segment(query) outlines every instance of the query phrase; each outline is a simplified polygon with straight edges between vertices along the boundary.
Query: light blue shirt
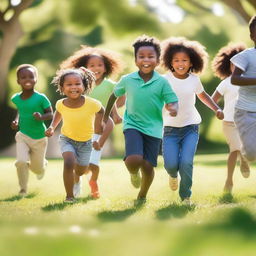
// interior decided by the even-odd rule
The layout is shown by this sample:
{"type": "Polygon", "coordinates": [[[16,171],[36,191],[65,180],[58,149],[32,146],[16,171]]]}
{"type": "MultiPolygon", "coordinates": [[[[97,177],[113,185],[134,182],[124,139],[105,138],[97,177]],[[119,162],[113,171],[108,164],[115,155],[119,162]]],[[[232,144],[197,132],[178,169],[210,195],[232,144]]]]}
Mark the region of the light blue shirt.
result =
{"type": "MultiPolygon", "coordinates": [[[[245,76],[256,77],[256,49],[254,48],[249,48],[239,53],[230,59],[233,64],[244,72],[241,76],[245,76]]],[[[238,99],[235,107],[239,109],[245,110],[247,111],[256,112],[256,85],[250,85],[248,86],[240,86],[239,88],[238,95],[238,99]]]]}

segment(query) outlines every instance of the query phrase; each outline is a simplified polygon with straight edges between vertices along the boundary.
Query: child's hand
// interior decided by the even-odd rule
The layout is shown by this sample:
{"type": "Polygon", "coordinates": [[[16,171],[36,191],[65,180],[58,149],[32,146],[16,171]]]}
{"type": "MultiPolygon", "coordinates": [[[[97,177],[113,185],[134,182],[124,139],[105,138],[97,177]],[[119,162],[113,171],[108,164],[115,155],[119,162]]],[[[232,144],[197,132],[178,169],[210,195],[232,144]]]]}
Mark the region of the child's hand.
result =
{"type": "Polygon", "coordinates": [[[178,108],[178,104],[176,103],[168,103],[170,104],[166,104],[165,107],[169,112],[171,116],[175,117],[176,115],[177,117],[178,108]]]}
{"type": "Polygon", "coordinates": [[[122,117],[117,114],[113,114],[113,116],[112,117],[115,124],[119,124],[122,123],[122,117]]]}
{"type": "Polygon", "coordinates": [[[219,108],[216,112],[216,116],[219,120],[223,120],[224,116],[224,114],[222,110],[220,109],[219,108]]]}
{"type": "Polygon", "coordinates": [[[39,112],[34,112],[33,115],[35,119],[40,121],[42,116],[39,112]]]}
{"type": "Polygon", "coordinates": [[[102,149],[101,148],[100,145],[98,141],[93,141],[93,148],[98,151],[102,149]]]}
{"type": "Polygon", "coordinates": [[[12,120],[11,127],[13,130],[18,130],[18,121],[14,120],[13,122],[12,120]]]}
{"type": "Polygon", "coordinates": [[[47,137],[51,137],[54,133],[54,131],[53,127],[50,126],[45,132],[45,134],[47,137]]]}

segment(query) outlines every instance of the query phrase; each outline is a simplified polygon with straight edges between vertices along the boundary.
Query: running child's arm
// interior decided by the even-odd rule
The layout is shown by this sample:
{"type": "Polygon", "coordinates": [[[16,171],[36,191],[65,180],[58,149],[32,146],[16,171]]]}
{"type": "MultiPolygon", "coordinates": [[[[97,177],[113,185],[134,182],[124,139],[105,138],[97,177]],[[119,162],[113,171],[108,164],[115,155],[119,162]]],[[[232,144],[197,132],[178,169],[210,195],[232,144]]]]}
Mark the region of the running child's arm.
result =
{"type": "Polygon", "coordinates": [[[113,92],[109,98],[105,111],[105,115],[104,116],[103,121],[106,123],[108,119],[114,104],[117,98],[114,94],[113,92]]]}
{"type": "Polygon", "coordinates": [[[222,95],[216,90],[215,90],[211,97],[213,101],[217,104],[218,102],[222,97],[222,95]]]}
{"type": "Polygon", "coordinates": [[[222,110],[212,99],[204,90],[202,93],[198,94],[197,95],[201,102],[203,103],[209,108],[214,111],[217,118],[221,120],[224,118],[224,114],[222,110]]]}
{"type": "Polygon", "coordinates": [[[45,130],[45,134],[47,137],[51,137],[53,134],[56,128],[62,119],[62,118],[61,114],[57,111],[54,112],[56,113],[54,113],[52,121],[50,125],[46,131],[45,130]]]}
{"type": "Polygon", "coordinates": [[[173,102],[175,103],[169,103],[165,105],[165,108],[169,111],[171,116],[177,116],[178,110],[178,102],[173,102]]]}
{"type": "Polygon", "coordinates": [[[18,130],[18,125],[19,125],[18,121],[19,119],[19,115],[18,112],[15,118],[15,120],[13,120],[11,124],[11,128],[14,130],[18,130]]]}
{"type": "Polygon", "coordinates": [[[118,114],[116,106],[118,104],[115,104],[112,109],[111,114],[113,120],[115,124],[119,124],[122,123],[122,117],[118,114]]]}
{"type": "Polygon", "coordinates": [[[116,101],[116,107],[119,108],[123,106],[124,106],[126,100],[126,96],[124,95],[119,97],[118,97],[116,101]]]}
{"type": "Polygon", "coordinates": [[[44,109],[44,114],[40,114],[39,112],[34,112],[33,115],[35,119],[40,121],[41,119],[41,121],[46,120],[51,120],[53,117],[53,112],[52,107],[47,107],[49,108],[44,109]]]}
{"type": "Polygon", "coordinates": [[[103,131],[103,125],[104,127],[103,123],[104,109],[105,108],[101,107],[100,111],[96,113],[94,125],[94,136],[97,135],[99,136],[93,138],[93,146],[95,150],[100,150],[101,148],[101,147],[99,143],[99,138],[103,131]]]}
{"type": "Polygon", "coordinates": [[[243,76],[241,75],[245,72],[244,71],[237,67],[235,67],[235,69],[233,73],[232,74],[231,78],[231,82],[233,85],[244,86],[255,85],[256,83],[256,77],[243,76]]]}

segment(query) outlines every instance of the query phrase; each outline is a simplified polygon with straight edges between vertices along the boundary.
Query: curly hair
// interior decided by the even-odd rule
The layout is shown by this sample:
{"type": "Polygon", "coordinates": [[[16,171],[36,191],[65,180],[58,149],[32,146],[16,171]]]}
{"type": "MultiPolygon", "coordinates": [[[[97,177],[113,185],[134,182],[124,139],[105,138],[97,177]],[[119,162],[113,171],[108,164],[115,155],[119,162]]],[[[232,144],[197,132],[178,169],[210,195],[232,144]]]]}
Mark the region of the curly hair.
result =
{"type": "Polygon", "coordinates": [[[80,76],[85,89],[84,93],[86,94],[90,92],[92,88],[95,81],[95,77],[93,73],[89,70],[85,68],[82,67],[78,69],[62,69],[57,71],[56,74],[51,83],[55,85],[57,88],[56,92],[60,92],[61,95],[63,95],[63,90],[62,90],[66,75],[76,75],[80,76]]]}
{"type": "Polygon", "coordinates": [[[195,73],[201,73],[207,65],[208,59],[208,55],[206,51],[205,52],[205,47],[198,42],[196,41],[190,41],[183,37],[170,37],[162,42],[162,50],[163,52],[161,58],[161,63],[164,68],[168,70],[174,71],[172,64],[173,56],[178,52],[183,52],[187,54],[189,56],[192,67],[190,68],[190,72],[195,73]]]}
{"type": "Polygon", "coordinates": [[[114,75],[115,75],[122,71],[123,67],[123,64],[118,54],[117,53],[112,51],[99,48],[94,48],[89,46],[83,45],[81,45],[81,49],[78,50],[74,52],[72,56],[69,57],[60,64],[60,69],[74,68],[78,68],[83,67],[87,68],[87,65],[90,58],[96,56],[101,57],[104,63],[106,71],[104,75],[106,75],[103,77],[108,77],[114,75]]]}
{"type": "Polygon", "coordinates": [[[22,69],[26,69],[30,68],[34,70],[36,77],[38,77],[38,70],[34,65],[28,64],[23,64],[19,65],[16,69],[16,71],[17,77],[19,73],[22,69]]]}
{"type": "Polygon", "coordinates": [[[249,30],[251,34],[253,31],[256,27],[256,15],[252,17],[249,22],[249,30]]]}
{"type": "Polygon", "coordinates": [[[231,72],[230,60],[233,56],[246,49],[246,45],[243,43],[229,43],[229,44],[221,48],[218,52],[214,58],[212,62],[212,68],[215,75],[221,79],[223,79],[231,75],[232,71],[231,72]]]}
{"type": "Polygon", "coordinates": [[[137,53],[139,48],[145,46],[152,46],[155,50],[158,58],[160,57],[161,51],[160,45],[160,41],[154,37],[150,37],[144,34],[145,35],[140,36],[137,38],[135,40],[132,46],[134,47],[134,54],[136,58],[137,53]]]}

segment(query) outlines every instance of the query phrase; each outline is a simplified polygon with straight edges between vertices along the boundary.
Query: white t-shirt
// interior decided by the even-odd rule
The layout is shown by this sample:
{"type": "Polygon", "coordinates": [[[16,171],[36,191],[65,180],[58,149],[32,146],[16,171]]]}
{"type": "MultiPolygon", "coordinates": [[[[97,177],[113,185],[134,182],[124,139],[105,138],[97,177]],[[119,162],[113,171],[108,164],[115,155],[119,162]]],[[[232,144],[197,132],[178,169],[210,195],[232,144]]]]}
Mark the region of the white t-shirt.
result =
{"type": "MultiPolygon", "coordinates": [[[[241,75],[244,76],[256,77],[256,49],[254,48],[249,48],[239,53],[231,58],[231,61],[235,66],[244,71],[245,72],[241,75]]],[[[238,99],[235,107],[239,109],[245,110],[247,111],[256,112],[256,85],[251,85],[249,86],[239,86],[238,99]]]]}
{"type": "Polygon", "coordinates": [[[185,79],[179,79],[174,76],[171,71],[163,76],[167,79],[178,98],[178,103],[179,107],[177,116],[175,117],[170,116],[169,112],[163,107],[163,114],[164,126],[182,127],[193,124],[199,124],[201,121],[201,117],[197,110],[195,106],[196,98],[196,94],[201,94],[204,90],[203,86],[198,76],[191,74],[185,79]]]}
{"type": "Polygon", "coordinates": [[[234,122],[234,110],[238,95],[239,86],[234,86],[236,85],[231,84],[231,76],[229,76],[220,83],[216,89],[223,97],[224,95],[224,110],[223,108],[224,116],[224,121],[230,121],[234,122]]]}

